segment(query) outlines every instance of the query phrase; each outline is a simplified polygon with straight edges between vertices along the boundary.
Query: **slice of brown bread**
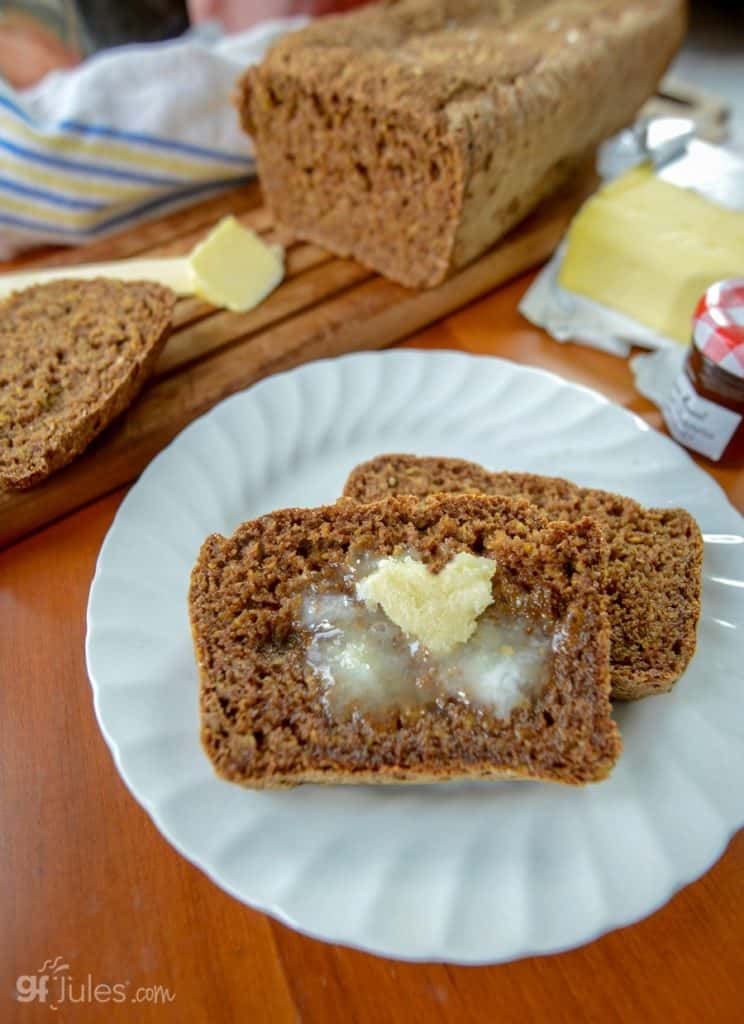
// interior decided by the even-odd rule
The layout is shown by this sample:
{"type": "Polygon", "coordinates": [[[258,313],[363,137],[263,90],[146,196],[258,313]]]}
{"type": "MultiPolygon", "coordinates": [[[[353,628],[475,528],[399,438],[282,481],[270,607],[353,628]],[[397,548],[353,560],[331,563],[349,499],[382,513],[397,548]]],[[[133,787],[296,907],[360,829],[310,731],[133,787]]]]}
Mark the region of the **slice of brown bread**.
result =
{"type": "Polygon", "coordinates": [[[152,282],[121,282],[102,278],[89,280],[59,280],[18,291],[0,305],[0,485],[19,490],[36,484],[71,461],[134,399],[151,371],[169,333],[176,296],[170,290],[152,282]]]}
{"type": "Polygon", "coordinates": [[[609,711],[609,632],[605,592],[606,547],[599,527],[587,518],[575,524],[553,523],[523,500],[474,496],[440,496],[422,500],[405,496],[363,506],[349,501],[318,509],[287,509],[244,524],[229,539],[216,534],[206,539],[190,578],[189,609],[201,684],[202,742],[219,776],[259,789],[308,782],[348,783],[444,781],[459,778],[530,778],[580,785],[606,777],[622,747],[609,711]],[[327,684],[307,660],[311,634],[300,622],[303,596],[332,589],[355,595],[345,570],[360,557],[411,553],[437,572],[461,551],[487,557],[498,563],[492,587],[497,608],[538,617],[557,634],[543,691],[501,719],[454,696],[411,707],[392,707],[380,717],[352,714],[332,716],[324,699],[327,684]]]}
{"type": "Polygon", "coordinates": [[[611,633],[611,678],[614,698],[636,699],[670,690],[684,671],[695,650],[697,621],[699,617],[703,549],[701,533],[693,517],[683,509],[646,509],[633,500],[601,490],[580,487],[563,479],[526,473],[490,472],[479,465],[458,459],[430,458],[394,454],[382,455],[354,468],[346,483],[343,496],[365,503],[400,494],[423,496],[439,492],[523,496],[553,517],[573,521],[589,515],[605,527],[609,544],[608,586],[611,633]]]}

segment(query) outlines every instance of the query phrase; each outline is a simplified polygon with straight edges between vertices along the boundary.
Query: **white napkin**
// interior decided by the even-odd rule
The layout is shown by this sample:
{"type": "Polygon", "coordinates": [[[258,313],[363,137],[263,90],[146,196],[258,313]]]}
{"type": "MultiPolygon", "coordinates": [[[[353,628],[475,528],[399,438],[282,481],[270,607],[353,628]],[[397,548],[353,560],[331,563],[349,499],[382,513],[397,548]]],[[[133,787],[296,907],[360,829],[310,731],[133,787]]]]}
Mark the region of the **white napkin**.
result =
{"type": "Polygon", "coordinates": [[[122,47],[100,53],[74,69],[52,72],[30,90],[16,92],[0,79],[0,260],[24,248],[45,243],[76,244],[98,238],[245,180],[255,172],[250,141],[239,126],[237,113],[229,100],[237,78],[247,66],[260,60],[268,45],[281,34],[307,23],[306,16],[268,21],[245,33],[208,43],[192,36],[165,43],[122,47]]]}

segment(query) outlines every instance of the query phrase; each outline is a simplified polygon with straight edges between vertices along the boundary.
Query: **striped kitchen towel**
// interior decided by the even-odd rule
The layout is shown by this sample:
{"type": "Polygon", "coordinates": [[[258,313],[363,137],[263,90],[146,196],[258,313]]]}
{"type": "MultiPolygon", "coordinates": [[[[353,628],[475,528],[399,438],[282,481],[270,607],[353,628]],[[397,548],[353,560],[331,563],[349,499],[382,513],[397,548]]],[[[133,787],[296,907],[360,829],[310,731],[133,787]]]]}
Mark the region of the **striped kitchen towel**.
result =
{"type": "Polygon", "coordinates": [[[72,70],[52,72],[30,90],[15,92],[0,79],[0,259],[6,259],[22,249],[43,243],[76,244],[100,237],[248,180],[255,170],[249,140],[242,131],[229,98],[238,76],[247,65],[260,60],[268,44],[277,36],[306,22],[304,17],[266,22],[245,33],[209,43],[190,38],[161,44],[129,46],[100,53],[72,70]]]}

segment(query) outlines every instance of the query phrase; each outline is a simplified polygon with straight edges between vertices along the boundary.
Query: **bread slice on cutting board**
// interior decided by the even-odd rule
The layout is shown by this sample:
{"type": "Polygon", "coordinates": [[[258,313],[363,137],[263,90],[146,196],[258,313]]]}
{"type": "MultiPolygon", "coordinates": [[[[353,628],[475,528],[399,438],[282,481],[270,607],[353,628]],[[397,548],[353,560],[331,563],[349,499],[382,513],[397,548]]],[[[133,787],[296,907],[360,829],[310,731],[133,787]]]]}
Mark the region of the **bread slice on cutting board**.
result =
{"type": "Polygon", "coordinates": [[[0,485],[9,489],[27,488],[39,482],[74,459],[135,398],[153,368],[170,331],[176,294],[158,284],[147,282],[125,282],[99,278],[88,280],[58,280],[18,291],[0,304],[0,485]]]}

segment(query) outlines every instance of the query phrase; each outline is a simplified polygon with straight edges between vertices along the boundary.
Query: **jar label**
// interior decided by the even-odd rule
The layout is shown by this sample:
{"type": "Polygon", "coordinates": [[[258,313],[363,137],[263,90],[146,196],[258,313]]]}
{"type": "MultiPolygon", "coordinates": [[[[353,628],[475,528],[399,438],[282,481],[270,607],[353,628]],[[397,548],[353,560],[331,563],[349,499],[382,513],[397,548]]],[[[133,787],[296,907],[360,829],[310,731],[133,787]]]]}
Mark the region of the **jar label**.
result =
{"type": "Polygon", "coordinates": [[[699,395],[693,387],[686,373],[682,372],[677,378],[671,393],[663,407],[664,418],[673,437],[683,445],[706,456],[714,461],[720,458],[742,420],[742,416],[699,395]]]}

